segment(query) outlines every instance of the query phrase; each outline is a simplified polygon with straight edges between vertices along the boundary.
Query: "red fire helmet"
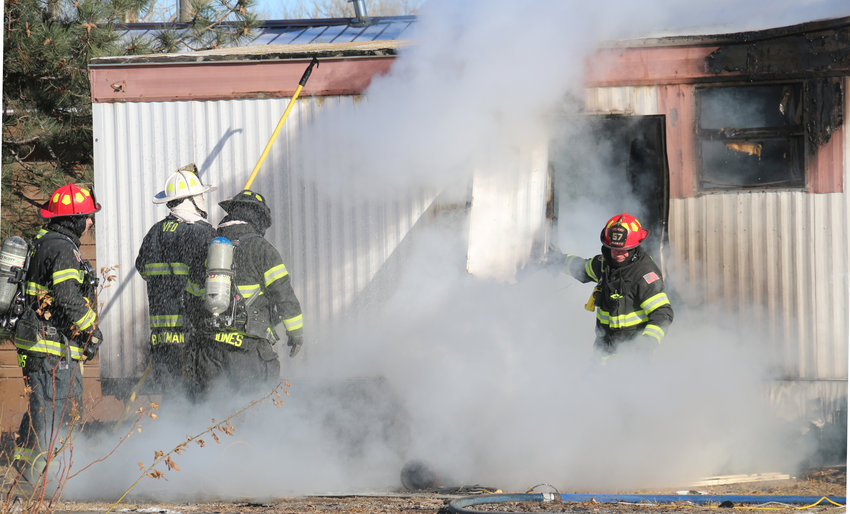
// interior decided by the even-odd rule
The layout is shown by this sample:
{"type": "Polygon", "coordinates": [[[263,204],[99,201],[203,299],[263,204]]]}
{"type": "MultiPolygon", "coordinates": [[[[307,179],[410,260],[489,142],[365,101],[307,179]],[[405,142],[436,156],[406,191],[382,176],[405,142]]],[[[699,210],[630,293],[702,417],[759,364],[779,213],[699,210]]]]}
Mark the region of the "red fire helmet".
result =
{"type": "Polygon", "coordinates": [[[52,218],[61,216],[82,215],[92,214],[100,210],[100,204],[96,203],[94,197],[88,189],[80,187],[74,184],[69,184],[57,188],[51,195],[46,207],[41,209],[39,213],[42,218],[52,218]]]}
{"type": "Polygon", "coordinates": [[[621,250],[628,250],[636,247],[648,236],[648,231],[642,228],[639,221],[634,217],[627,213],[621,213],[609,219],[601,233],[600,238],[603,245],[609,248],[621,250]]]}

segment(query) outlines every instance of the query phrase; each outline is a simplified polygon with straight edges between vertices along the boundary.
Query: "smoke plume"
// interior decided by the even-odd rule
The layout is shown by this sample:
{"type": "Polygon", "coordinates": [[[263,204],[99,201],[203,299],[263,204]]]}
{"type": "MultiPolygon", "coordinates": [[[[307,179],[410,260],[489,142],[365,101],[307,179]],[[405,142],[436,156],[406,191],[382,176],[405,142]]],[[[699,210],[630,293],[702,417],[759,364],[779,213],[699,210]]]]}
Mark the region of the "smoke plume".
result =
{"type": "MultiPolygon", "coordinates": [[[[480,484],[514,491],[548,482],[563,491],[612,491],[625,488],[685,486],[711,474],[792,471],[808,450],[792,427],[782,423],[767,401],[764,388],[776,364],[761,331],[710,305],[675,304],[676,319],[664,343],[652,354],[625,351],[603,364],[592,351],[594,315],[582,309],[592,288],[543,267],[527,266],[512,283],[476,278],[465,271],[467,240],[465,213],[455,210],[436,217],[412,237],[396,282],[341,326],[325,327],[323,341],[307,341],[309,359],[291,361],[281,355],[291,394],[280,408],[265,403],[236,421],[235,435],[173,457],[182,470],[167,472],[168,482],[145,479],[133,493],[140,498],[256,498],[298,494],[372,492],[398,489],[401,466],[415,458],[429,462],[443,486],[480,484]]],[[[344,194],[365,200],[422,188],[438,192],[469,183],[478,164],[508,158],[516,148],[535,144],[552,131],[553,114],[566,114],[582,95],[582,66],[589,51],[602,41],[650,35],[718,32],[766,28],[842,14],[837,2],[665,2],[462,1],[431,0],[424,7],[390,74],[375,79],[361,103],[326,110],[305,131],[297,152],[326,195],[344,194]]],[[[92,468],[90,478],[69,483],[70,495],[113,497],[130,486],[139,472],[136,462],[150,463],[155,450],[166,450],[253,398],[225,398],[204,406],[164,405],[158,419],[149,421],[108,460],[92,468]]],[[[581,127],[573,127],[576,188],[587,186],[589,194],[561,212],[557,244],[586,258],[598,253],[601,224],[635,200],[620,195],[602,160],[586,151],[581,127]]],[[[96,455],[107,441],[78,441],[80,459],[96,455]]],[[[701,287],[674,276],[667,281],[691,292],[701,287]]]]}

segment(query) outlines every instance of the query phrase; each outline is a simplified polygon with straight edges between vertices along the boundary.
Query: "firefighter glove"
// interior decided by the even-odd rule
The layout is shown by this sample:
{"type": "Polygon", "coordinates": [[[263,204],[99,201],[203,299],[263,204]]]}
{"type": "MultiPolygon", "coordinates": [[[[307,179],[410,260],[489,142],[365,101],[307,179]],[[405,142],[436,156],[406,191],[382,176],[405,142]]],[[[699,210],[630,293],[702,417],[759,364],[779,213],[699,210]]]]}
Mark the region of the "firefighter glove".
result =
{"type": "Polygon", "coordinates": [[[292,357],[296,356],[300,350],[303,343],[303,334],[299,333],[297,334],[288,334],[288,340],[287,344],[290,348],[289,356],[292,357]]]}
{"type": "Polygon", "coordinates": [[[556,246],[550,243],[540,263],[545,267],[557,271],[563,265],[564,259],[564,253],[556,246]]]}
{"type": "Polygon", "coordinates": [[[92,360],[97,354],[99,347],[102,343],[103,339],[102,333],[99,327],[95,327],[88,338],[84,345],[83,355],[86,360],[92,360]]]}

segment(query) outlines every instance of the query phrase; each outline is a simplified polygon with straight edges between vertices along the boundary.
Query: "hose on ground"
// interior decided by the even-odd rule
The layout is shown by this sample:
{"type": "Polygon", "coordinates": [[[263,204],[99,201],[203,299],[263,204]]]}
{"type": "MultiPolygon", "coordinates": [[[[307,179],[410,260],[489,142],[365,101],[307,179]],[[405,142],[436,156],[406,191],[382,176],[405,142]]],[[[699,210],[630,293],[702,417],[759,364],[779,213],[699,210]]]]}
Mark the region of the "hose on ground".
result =
{"type": "MultiPolygon", "coordinates": [[[[448,506],[449,512],[463,514],[478,514],[482,511],[467,509],[472,506],[486,504],[516,502],[552,502],[558,500],[562,502],[585,502],[594,501],[598,503],[637,503],[650,504],[688,502],[695,504],[705,504],[729,502],[733,504],[752,504],[779,503],[803,505],[809,508],[824,502],[840,506],[846,504],[846,497],[831,497],[780,495],[713,495],[691,494],[684,495],[670,494],[570,494],[536,493],[534,494],[497,494],[465,497],[452,500],[448,506]]],[[[513,512],[507,514],[522,514],[513,512]]]]}

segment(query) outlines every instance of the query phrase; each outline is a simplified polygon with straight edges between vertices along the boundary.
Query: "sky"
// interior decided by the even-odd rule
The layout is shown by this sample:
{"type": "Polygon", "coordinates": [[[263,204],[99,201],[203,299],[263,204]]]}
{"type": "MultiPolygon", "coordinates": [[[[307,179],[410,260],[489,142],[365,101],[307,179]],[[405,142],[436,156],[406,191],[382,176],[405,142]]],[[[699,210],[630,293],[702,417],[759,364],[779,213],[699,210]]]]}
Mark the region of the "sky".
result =
{"type": "MultiPolygon", "coordinates": [[[[535,269],[513,283],[478,279],[465,272],[465,218],[449,213],[417,232],[394,288],[381,291],[383,298],[340,326],[326,327],[327,339],[309,350],[310,359],[293,362],[282,356],[291,394],[279,408],[264,404],[237,421],[235,435],[174,457],[181,471],[167,471],[168,481],[144,480],[134,491],[135,497],[190,499],[262,497],[325,493],[379,492],[399,487],[399,470],[414,459],[429,462],[443,486],[483,484],[517,492],[544,482],[564,491],[612,492],[625,489],[685,485],[714,474],[792,471],[813,449],[798,420],[788,420],[766,400],[765,385],[776,365],[762,332],[712,305],[676,305],[676,320],[656,352],[624,351],[602,365],[592,351],[593,315],[582,310],[591,288],[545,268],[535,269]]],[[[329,107],[304,129],[294,147],[317,184],[334,184],[324,195],[347,194],[368,201],[376,196],[416,188],[449,189],[468,179],[480,163],[512,162],[515,149],[535,142],[550,129],[550,113],[563,107],[564,93],[580,93],[584,54],[600,41],[711,25],[744,28],[781,25],[850,11],[836,2],[767,1],[643,2],[628,0],[590,3],[538,0],[534,4],[504,0],[430,0],[410,35],[418,44],[401,52],[391,71],[371,84],[362,103],[329,107]]],[[[222,396],[209,406],[166,405],[111,457],[68,486],[68,497],[117,497],[140,475],[136,462],[150,463],[156,450],[166,450],[247,400],[222,396]]],[[[560,217],[585,220],[561,240],[562,248],[590,257],[597,250],[600,225],[624,199],[604,196],[593,205],[567,207],[560,217]]],[[[580,152],[573,180],[607,184],[614,180],[593,156],[580,152]]],[[[74,457],[79,463],[100,453],[108,440],[80,440],[74,457]]],[[[585,148],[580,127],[575,127],[575,148],[585,148]]]]}
{"type": "Polygon", "coordinates": [[[284,19],[286,9],[291,9],[298,5],[298,2],[294,0],[259,0],[256,5],[256,11],[266,13],[268,17],[267,19],[284,19]]]}

